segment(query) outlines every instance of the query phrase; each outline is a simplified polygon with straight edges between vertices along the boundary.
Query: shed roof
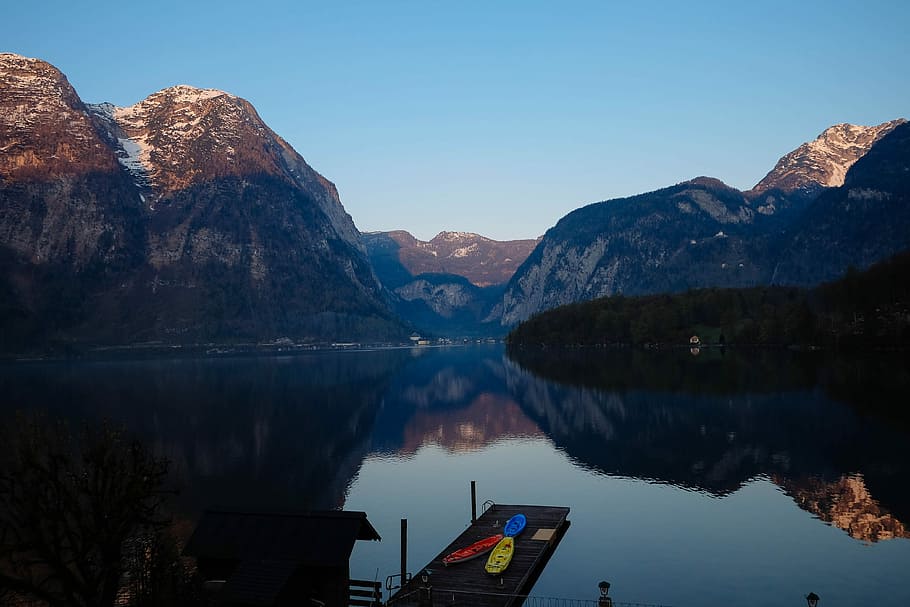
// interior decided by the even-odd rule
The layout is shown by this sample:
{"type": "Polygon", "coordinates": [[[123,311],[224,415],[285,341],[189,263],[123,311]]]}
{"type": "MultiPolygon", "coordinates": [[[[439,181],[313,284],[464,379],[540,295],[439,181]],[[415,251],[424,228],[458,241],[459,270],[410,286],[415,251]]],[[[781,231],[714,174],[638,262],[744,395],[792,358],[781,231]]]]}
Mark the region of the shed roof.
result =
{"type": "Polygon", "coordinates": [[[183,553],[189,556],[222,559],[277,561],[290,561],[298,564],[330,566],[347,565],[355,540],[381,540],[380,536],[368,521],[364,512],[346,511],[320,511],[293,513],[238,512],[209,510],[204,512],[186,546],[183,553]]]}

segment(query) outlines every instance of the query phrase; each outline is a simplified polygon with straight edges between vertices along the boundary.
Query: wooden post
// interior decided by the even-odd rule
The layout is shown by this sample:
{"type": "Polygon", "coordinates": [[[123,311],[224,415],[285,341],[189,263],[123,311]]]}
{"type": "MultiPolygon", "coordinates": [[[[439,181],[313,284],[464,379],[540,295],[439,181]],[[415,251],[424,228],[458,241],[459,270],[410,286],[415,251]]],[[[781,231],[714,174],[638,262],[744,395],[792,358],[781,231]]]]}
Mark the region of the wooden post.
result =
{"type": "Polygon", "coordinates": [[[406,582],[407,562],[407,519],[401,519],[401,574],[401,587],[403,588],[406,582]]]}
{"type": "Polygon", "coordinates": [[[472,524],[476,522],[477,518],[476,495],[476,481],[472,480],[470,484],[471,488],[471,505],[472,511],[471,520],[472,524]]]}

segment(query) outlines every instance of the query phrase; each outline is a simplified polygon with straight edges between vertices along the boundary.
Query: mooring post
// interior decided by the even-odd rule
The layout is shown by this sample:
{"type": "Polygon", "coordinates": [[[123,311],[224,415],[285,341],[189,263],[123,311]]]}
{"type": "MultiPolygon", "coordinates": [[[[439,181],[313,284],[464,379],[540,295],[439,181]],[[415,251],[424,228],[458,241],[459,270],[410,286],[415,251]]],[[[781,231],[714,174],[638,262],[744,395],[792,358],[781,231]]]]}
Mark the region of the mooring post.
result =
{"type": "Polygon", "coordinates": [[[476,496],[476,481],[472,480],[470,484],[471,488],[471,505],[472,511],[471,520],[472,524],[476,522],[477,517],[476,496]]]}
{"type": "Polygon", "coordinates": [[[401,519],[401,570],[400,568],[401,576],[401,587],[403,588],[406,582],[407,562],[407,519],[401,519]]]}

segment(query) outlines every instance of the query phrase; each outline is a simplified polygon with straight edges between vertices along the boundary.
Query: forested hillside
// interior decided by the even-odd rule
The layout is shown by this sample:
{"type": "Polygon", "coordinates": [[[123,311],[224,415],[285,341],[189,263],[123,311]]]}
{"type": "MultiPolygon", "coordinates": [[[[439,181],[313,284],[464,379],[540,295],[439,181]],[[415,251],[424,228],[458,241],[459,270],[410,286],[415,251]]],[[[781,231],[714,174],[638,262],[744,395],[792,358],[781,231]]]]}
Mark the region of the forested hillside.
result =
{"type": "Polygon", "coordinates": [[[699,289],[683,293],[635,297],[613,296],[565,306],[536,315],[513,330],[507,339],[511,345],[611,345],[686,344],[696,335],[702,344],[856,346],[890,347],[910,345],[910,250],[861,272],[851,270],[840,280],[809,290],[790,287],[759,287],[743,289],[699,289]]]}

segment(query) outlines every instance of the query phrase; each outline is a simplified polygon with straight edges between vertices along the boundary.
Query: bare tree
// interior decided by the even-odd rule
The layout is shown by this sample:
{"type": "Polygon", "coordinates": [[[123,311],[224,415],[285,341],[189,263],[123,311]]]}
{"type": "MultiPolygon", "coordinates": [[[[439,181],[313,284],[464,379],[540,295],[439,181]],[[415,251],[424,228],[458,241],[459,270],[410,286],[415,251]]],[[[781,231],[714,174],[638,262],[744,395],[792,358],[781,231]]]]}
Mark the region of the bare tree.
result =
{"type": "Polygon", "coordinates": [[[125,541],[138,533],[157,532],[167,523],[162,518],[163,484],[167,475],[167,461],[155,457],[140,444],[106,423],[99,428],[86,428],[77,441],[65,423],[33,416],[20,418],[13,435],[6,438],[0,465],[0,587],[9,593],[42,601],[52,606],[107,607],[114,604],[120,587],[125,541]]]}

